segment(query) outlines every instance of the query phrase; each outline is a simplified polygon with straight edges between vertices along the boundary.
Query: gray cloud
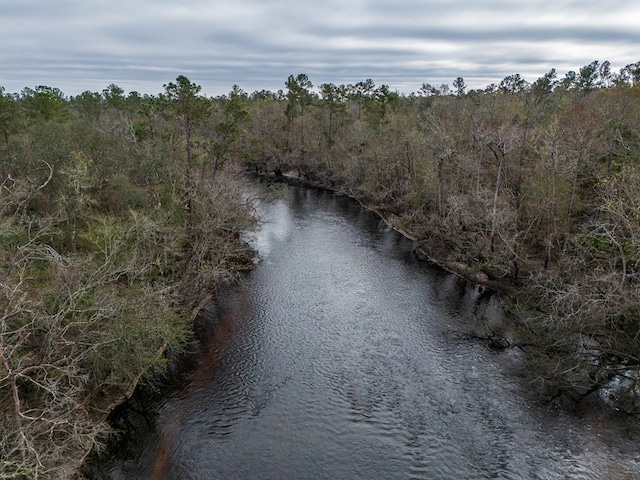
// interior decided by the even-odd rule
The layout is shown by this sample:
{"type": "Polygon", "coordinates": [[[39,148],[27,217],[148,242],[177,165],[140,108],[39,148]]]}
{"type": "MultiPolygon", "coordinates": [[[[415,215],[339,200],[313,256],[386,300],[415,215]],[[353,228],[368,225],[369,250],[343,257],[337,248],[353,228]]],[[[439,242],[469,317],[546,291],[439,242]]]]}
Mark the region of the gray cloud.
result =
{"type": "Polygon", "coordinates": [[[532,0],[517,3],[505,0],[333,0],[311,3],[289,0],[237,0],[233,2],[194,0],[81,1],[77,0],[4,0],[0,10],[0,27],[7,46],[0,51],[0,84],[11,92],[42,84],[58,87],[71,96],[85,90],[98,91],[113,82],[128,90],[157,94],[163,85],[182,73],[201,85],[208,95],[226,94],[234,83],[247,90],[283,88],[288,74],[307,73],[313,82],[353,83],[368,78],[408,93],[417,90],[422,83],[451,83],[456,76],[463,76],[469,86],[480,88],[516,72],[531,81],[555,67],[561,75],[596,60],[610,60],[615,70],[638,60],[640,34],[635,23],[640,16],[640,5],[619,0],[600,1],[532,0]]]}

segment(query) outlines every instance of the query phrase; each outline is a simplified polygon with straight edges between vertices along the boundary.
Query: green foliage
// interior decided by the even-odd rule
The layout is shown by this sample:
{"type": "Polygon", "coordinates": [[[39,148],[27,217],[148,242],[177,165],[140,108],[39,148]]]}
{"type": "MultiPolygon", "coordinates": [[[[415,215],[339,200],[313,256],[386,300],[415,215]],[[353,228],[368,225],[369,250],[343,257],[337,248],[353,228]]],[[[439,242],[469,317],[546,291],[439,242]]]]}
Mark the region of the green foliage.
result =
{"type": "Polygon", "coordinates": [[[201,87],[193,83],[183,75],[177,77],[176,82],[164,85],[165,92],[158,97],[158,104],[164,117],[176,121],[184,140],[186,154],[184,164],[184,169],[181,175],[183,184],[187,211],[189,212],[188,221],[191,222],[196,202],[196,192],[197,188],[195,175],[196,159],[195,147],[193,138],[196,128],[206,122],[211,113],[212,105],[210,100],[200,95],[201,87]]]}
{"type": "Polygon", "coordinates": [[[22,92],[21,99],[28,116],[33,120],[39,119],[50,120],[63,121],[68,118],[68,112],[66,99],[62,91],[57,88],[46,86],[38,86],[33,89],[26,87],[22,92]]]}
{"type": "Polygon", "coordinates": [[[9,136],[19,131],[21,124],[21,118],[19,114],[19,105],[16,97],[5,93],[5,88],[0,86],[0,132],[2,132],[4,142],[7,147],[9,146],[9,136]]]}
{"type": "MultiPolygon", "coordinates": [[[[24,90],[20,98],[1,95],[0,120],[10,140],[3,143],[0,175],[0,407],[1,411],[0,478],[71,478],[86,455],[107,433],[106,415],[151,373],[166,367],[168,350],[179,354],[190,335],[190,322],[202,301],[216,291],[218,283],[251,262],[239,240],[240,232],[251,224],[248,212],[243,206],[233,177],[220,174],[220,183],[212,184],[208,173],[194,168],[198,152],[193,151],[192,164],[178,162],[181,140],[188,131],[191,147],[206,137],[202,129],[209,117],[212,102],[199,95],[199,88],[183,77],[166,86],[165,94],[155,97],[127,96],[113,84],[100,95],[89,92],[67,100],[59,90],[46,87],[24,90]],[[184,209],[189,187],[200,214],[184,209]],[[28,115],[29,124],[21,125],[21,108],[28,115]],[[188,172],[191,183],[183,181],[188,172]]],[[[228,141],[229,152],[241,136],[241,127],[250,120],[244,105],[246,98],[237,89],[226,112],[237,128],[218,129],[228,141]]]]}
{"type": "Polygon", "coordinates": [[[500,82],[499,89],[502,93],[518,93],[524,91],[527,87],[527,82],[519,74],[515,74],[506,77],[500,82]]]}
{"type": "Polygon", "coordinates": [[[21,459],[35,471],[47,476],[67,476],[104,430],[103,413],[125,397],[144,373],[164,363],[162,352],[170,344],[177,350],[184,342],[189,328],[184,318],[172,305],[167,284],[156,283],[154,287],[144,280],[149,266],[144,262],[145,252],[137,253],[138,245],[132,229],[113,218],[102,218],[85,233],[97,252],[63,257],[51,247],[32,242],[21,245],[11,256],[11,262],[1,267],[4,280],[0,289],[0,306],[4,314],[0,332],[0,349],[2,360],[0,371],[0,406],[8,415],[2,425],[9,450],[3,460],[21,459]]]}
{"type": "Polygon", "coordinates": [[[101,94],[96,92],[86,91],[72,99],[72,105],[80,115],[94,121],[98,119],[104,108],[103,101],[101,94]]]}
{"type": "Polygon", "coordinates": [[[234,156],[237,151],[238,144],[244,134],[243,129],[246,124],[251,121],[251,116],[248,110],[248,101],[247,94],[235,84],[228,97],[222,100],[221,114],[213,128],[215,135],[206,145],[205,149],[208,155],[212,160],[213,167],[212,171],[214,174],[223,167],[227,160],[234,156]]]}
{"type": "Polygon", "coordinates": [[[210,101],[204,97],[200,95],[201,87],[191,82],[187,77],[181,75],[176,78],[176,83],[171,82],[163,86],[166,92],[158,97],[165,109],[165,115],[170,118],[176,118],[186,132],[204,122],[210,113],[211,107],[210,101]]]}
{"type": "Polygon", "coordinates": [[[306,74],[301,73],[296,76],[290,75],[285,83],[287,90],[287,97],[288,103],[286,111],[287,116],[291,120],[298,115],[304,115],[306,107],[311,104],[313,97],[313,93],[310,91],[313,85],[306,74]]]}
{"type": "Polygon", "coordinates": [[[398,105],[400,97],[398,93],[391,91],[388,85],[381,85],[372,92],[371,95],[366,97],[364,101],[364,110],[372,126],[378,126],[387,119],[387,113],[398,105]]]}
{"type": "Polygon", "coordinates": [[[106,105],[117,110],[122,110],[125,104],[124,90],[115,84],[111,84],[106,88],[102,91],[102,97],[105,101],[106,105]]]}

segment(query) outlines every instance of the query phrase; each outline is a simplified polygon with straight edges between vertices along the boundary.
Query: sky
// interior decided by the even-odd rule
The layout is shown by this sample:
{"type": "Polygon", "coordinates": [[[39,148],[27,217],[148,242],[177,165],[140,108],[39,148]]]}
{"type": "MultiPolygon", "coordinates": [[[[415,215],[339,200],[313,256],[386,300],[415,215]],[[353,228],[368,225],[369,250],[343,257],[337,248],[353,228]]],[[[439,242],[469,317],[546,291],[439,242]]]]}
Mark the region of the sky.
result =
{"type": "Polygon", "coordinates": [[[614,73],[626,65],[640,61],[640,0],[315,0],[63,0],[0,0],[0,84],[8,93],[19,93],[23,88],[44,85],[61,89],[66,95],[76,95],[86,90],[98,92],[113,83],[128,91],[154,95],[163,92],[163,86],[182,74],[202,87],[202,93],[211,96],[226,94],[237,84],[245,91],[285,89],[286,77],[305,72],[316,87],[322,83],[351,84],[368,79],[402,93],[417,92],[423,83],[450,85],[456,77],[463,77],[468,88],[483,88],[515,73],[532,82],[555,67],[560,78],[596,60],[610,62],[614,73]]]}

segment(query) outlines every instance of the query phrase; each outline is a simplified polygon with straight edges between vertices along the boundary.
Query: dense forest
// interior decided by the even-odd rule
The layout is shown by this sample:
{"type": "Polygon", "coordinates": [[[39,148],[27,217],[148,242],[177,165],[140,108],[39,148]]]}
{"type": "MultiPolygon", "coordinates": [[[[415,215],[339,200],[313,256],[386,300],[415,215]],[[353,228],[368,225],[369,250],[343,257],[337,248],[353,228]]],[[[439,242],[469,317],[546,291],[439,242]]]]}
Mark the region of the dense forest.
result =
{"type": "Polygon", "coordinates": [[[10,94],[0,87],[0,352],[0,477],[5,478],[52,478],[73,476],[87,454],[107,435],[106,415],[141,381],[160,371],[188,343],[193,319],[223,283],[252,265],[251,255],[241,243],[241,233],[253,225],[251,203],[243,195],[240,171],[293,178],[351,195],[415,241],[417,252],[467,279],[504,290],[512,325],[486,323],[487,334],[503,340],[501,345],[526,350],[533,382],[550,394],[567,393],[576,398],[607,388],[618,407],[637,414],[640,360],[640,61],[613,73],[609,63],[596,61],[560,78],[554,69],[532,83],[515,74],[483,89],[468,90],[462,77],[450,86],[424,84],[418,92],[402,94],[367,79],[352,85],[323,84],[315,87],[305,73],[287,78],[283,90],[246,93],[237,85],[226,95],[210,98],[182,75],[156,95],[127,94],[116,85],[70,97],[55,87],[39,86],[10,94]]]}
{"type": "Polygon", "coordinates": [[[252,256],[240,242],[239,235],[253,224],[252,213],[234,176],[195,150],[207,140],[204,132],[215,130],[212,101],[200,96],[198,87],[182,77],[151,102],[129,95],[112,85],[103,92],[66,99],[58,89],[43,86],[25,90],[18,96],[0,96],[0,123],[4,136],[0,154],[0,405],[0,478],[72,478],[91,448],[106,438],[108,413],[132,393],[139,381],[162,372],[170,355],[179,355],[191,335],[193,318],[222,284],[252,264],[252,256]]]}

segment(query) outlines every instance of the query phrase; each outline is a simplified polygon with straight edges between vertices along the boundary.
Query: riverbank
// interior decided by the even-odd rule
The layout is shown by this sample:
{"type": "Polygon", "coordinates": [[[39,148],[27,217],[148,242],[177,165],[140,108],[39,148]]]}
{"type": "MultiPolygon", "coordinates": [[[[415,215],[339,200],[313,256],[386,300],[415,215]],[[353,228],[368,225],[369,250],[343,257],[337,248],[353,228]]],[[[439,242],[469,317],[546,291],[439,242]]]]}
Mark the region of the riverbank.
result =
{"type": "MultiPolygon", "coordinates": [[[[209,297],[209,303],[197,313],[191,323],[192,335],[187,345],[177,354],[167,355],[168,365],[163,371],[158,370],[147,376],[144,382],[139,382],[129,395],[112,408],[105,420],[109,424],[111,433],[100,447],[87,456],[81,467],[80,472],[83,477],[92,480],[109,479],[111,469],[122,462],[128,461],[144,448],[155,423],[161,420],[158,416],[160,407],[171,395],[184,389],[192,379],[193,373],[202,367],[207,361],[207,346],[221,320],[221,312],[217,299],[225,296],[232,285],[228,285],[221,288],[216,298],[209,297]]],[[[171,353],[165,350],[165,355],[171,353]]]]}
{"type": "Polygon", "coordinates": [[[476,265],[447,259],[447,246],[444,241],[436,242],[423,232],[406,229],[398,225],[398,215],[387,211],[383,208],[374,206],[367,202],[365,197],[348,190],[341,189],[338,183],[330,179],[326,181],[315,180],[301,175],[293,171],[288,172],[271,173],[262,173],[248,172],[251,176],[264,179],[268,181],[283,182],[293,185],[321,189],[351,198],[358,203],[363,209],[376,215],[390,227],[401,235],[414,243],[414,251],[424,261],[451,273],[472,284],[481,285],[497,292],[512,293],[522,284],[511,279],[503,277],[491,276],[476,265]]]}
{"type": "MultiPolygon", "coordinates": [[[[253,253],[241,236],[255,226],[255,219],[249,207],[242,198],[242,178],[236,171],[218,172],[217,178],[208,181],[209,188],[199,192],[197,210],[192,211],[193,217],[186,229],[174,231],[175,237],[166,236],[165,241],[178,246],[174,255],[166,256],[165,263],[153,265],[164,272],[166,279],[165,290],[182,328],[182,336],[175,341],[165,340],[152,360],[141,366],[138,375],[116,392],[99,421],[109,435],[104,435],[85,454],[80,464],[90,472],[98,464],[103,442],[117,446],[121,438],[134,438],[126,434],[126,430],[141,428],[149,420],[139,416],[139,412],[147,410],[150,405],[160,400],[170,391],[181,386],[186,375],[199,360],[200,344],[209,335],[216,322],[215,303],[220,293],[238,281],[242,274],[254,267],[253,253]]],[[[169,332],[160,330],[158,335],[165,335],[169,332]]]]}
{"type": "Polygon", "coordinates": [[[0,447],[0,478],[73,478],[92,451],[99,449],[113,430],[106,418],[140,386],[160,376],[187,347],[199,312],[224,283],[234,280],[241,270],[253,267],[252,256],[239,236],[252,224],[250,212],[233,186],[234,178],[220,172],[216,179],[203,179],[196,205],[187,213],[180,199],[159,204],[141,203],[114,211],[94,203],[81,210],[46,208],[54,195],[44,189],[53,178],[54,169],[42,183],[30,184],[31,177],[17,177],[12,189],[0,189],[0,279],[0,375],[0,429],[3,441],[0,447]]]}

